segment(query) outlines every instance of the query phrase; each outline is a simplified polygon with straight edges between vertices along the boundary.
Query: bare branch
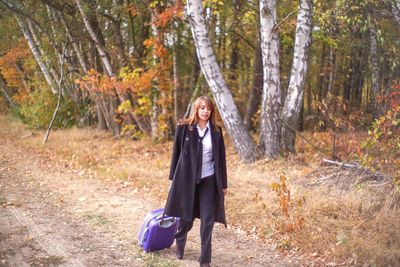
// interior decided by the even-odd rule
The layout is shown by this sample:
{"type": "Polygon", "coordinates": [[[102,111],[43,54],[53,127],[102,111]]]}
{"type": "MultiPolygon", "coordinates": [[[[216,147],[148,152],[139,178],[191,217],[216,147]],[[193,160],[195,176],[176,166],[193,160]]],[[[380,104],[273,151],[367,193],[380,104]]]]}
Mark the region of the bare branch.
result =
{"type": "Polygon", "coordinates": [[[74,6],[63,1],[60,1],[63,3],[58,3],[57,1],[51,0],[39,0],[43,3],[54,9],[55,9],[63,13],[65,12],[68,14],[72,16],[73,15],[76,13],[76,10],[74,6]]]}
{"type": "Polygon", "coordinates": [[[292,16],[298,12],[298,10],[296,10],[294,11],[289,14],[281,21],[277,24],[274,28],[275,31],[279,29],[280,26],[284,23],[292,16]]]}
{"type": "Polygon", "coordinates": [[[342,168],[358,168],[359,166],[358,164],[354,164],[341,162],[330,160],[324,158],[323,161],[325,163],[338,166],[342,168]]]}
{"type": "Polygon", "coordinates": [[[325,155],[326,155],[326,151],[325,151],[313,143],[304,136],[298,131],[292,127],[285,121],[281,118],[279,118],[282,122],[287,127],[291,130],[297,135],[303,139],[313,147],[320,152],[325,155]]]}
{"type": "Polygon", "coordinates": [[[63,49],[62,54],[60,65],[60,77],[58,83],[58,96],[57,105],[49,125],[44,139],[42,143],[44,145],[48,139],[48,138],[57,113],[59,109],[62,95],[61,85],[63,81],[64,75],[64,67],[65,53],[68,42],[68,38],[67,41],[66,41],[63,49]]]}
{"type": "MultiPolygon", "coordinates": [[[[20,8],[4,0],[0,0],[0,4],[3,4],[6,8],[15,13],[21,16],[29,21],[38,29],[40,33],[44,33],[48,38],[49,35],[46,31],[40,24],[39,22],[38,22],[28,14],[20,8]]],[[[50,39],[50,38],[47,39],[51,40],[50,39]]]]}

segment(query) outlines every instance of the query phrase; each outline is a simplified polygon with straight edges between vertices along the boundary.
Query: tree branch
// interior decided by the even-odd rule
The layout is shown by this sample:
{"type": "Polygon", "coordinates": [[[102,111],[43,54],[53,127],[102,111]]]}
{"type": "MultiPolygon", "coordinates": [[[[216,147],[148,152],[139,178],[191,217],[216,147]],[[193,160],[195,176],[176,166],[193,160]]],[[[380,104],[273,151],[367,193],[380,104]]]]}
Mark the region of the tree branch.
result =
{"type": "Polygon", "coordinates": [[[58,96],[57,105],[49,125],[44,139],[42,143],[44,145],[48,139],[52,126],[54,122],[55,118],[60,106],[61,99],[62,93],[61,86],[64,76],[64,71],[65,53],[68,42],[68,38],[67,41],[66,41],[63,49],[62,54],[60,65],[60,78],[58,82],[58,91],[59,89],[58,96]]]}
{"type": "Polygon", "coordinates": [[[61,1],[65,3],[59,3],[53,0],[39,0],[43,3],[54,9],[55,9],[63,13],[64,12],[72,16],[76,13],[76,10],[73,5],[66,3],[63,1],[61,1]]]}
{"type": "Polygon", "coordinates": [[[236,31],[235,30],[231,30],[231,32],[237,36],[245,42],[247,42],[245,43],[254,49],[255,49],[257,48],[253,45],[251,41],[247,39],[236,31]]]}
{"type": "Polygon", "coordinates": [[[298,10],[296,10],[290,13],[280,22],[274,27],[274,31],[278,30],[279,27],[284,23],[292,16],[298,12],[298,10]]]}
{"type": "Polygon", "coordinates": [[[8,93],[7,90],[8,87],[4,78],[1,73],[0,71],[0,87],[4,95],[10,104],[11,107],[15,107],[16,105],[11,98],[8,93]]]}
{"type": "Polygon", "coordinates": [[[335,161],[326,159],[324,157],[323,162],[324,162],[329,164],[338,166],[342,168],[357,168],[360,166],[356,164],[355,164],[340,162],[335,161]]]}
{"type": "Polygon", "coordinates": [[[325,155],[326,155],[326,151],[322,150],[321,148],[314,144],[309,140],[305,137],[298,131],[292,127],[281,118],[279,116],[279,118],[282,122],[287,127],[300,137],[303,139],[313,147],[320,152],[325,155]]]}
{"type": "Polygon", "coordinates": [[[117,23],[118,21],[119,20],[110,15],[103,12],[97,12],[98,14],[108,19],[114,23],[117,23]]]}
{"type": "MultiPolygon", "coordinates": [[[[49,35],[46,31],[39,23],[20,8],[15,6],[14,5],[7,2],[8,1],[0,0],[0,4],[3,4],[6,8],[15,13],[23,17],[31,22],[40,32],[45,34],[46,36],[50,36],[49,35]]],[[[50,41],[50,38],[49,39],[50,41]]]]}

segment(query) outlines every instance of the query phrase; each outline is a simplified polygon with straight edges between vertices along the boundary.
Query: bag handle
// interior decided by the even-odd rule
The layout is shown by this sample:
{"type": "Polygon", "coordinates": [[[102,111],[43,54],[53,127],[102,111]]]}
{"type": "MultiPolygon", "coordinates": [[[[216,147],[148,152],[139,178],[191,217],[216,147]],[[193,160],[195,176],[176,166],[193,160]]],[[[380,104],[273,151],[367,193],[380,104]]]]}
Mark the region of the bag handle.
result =
{"type": "MultiPolygon", "coordinates": [[[[184,140],[185,135],[187,126],[185,125],[183,129],[183,132],[181,138],[181,152],[180,157],[183,154],[184,140]]],[[[166,203],[165,204],[163,212],[160,223],[161,226],[164,222],[165,214],[165,207],[167,203],[170,193],[171,189],[169,189],[166,203]]]]}

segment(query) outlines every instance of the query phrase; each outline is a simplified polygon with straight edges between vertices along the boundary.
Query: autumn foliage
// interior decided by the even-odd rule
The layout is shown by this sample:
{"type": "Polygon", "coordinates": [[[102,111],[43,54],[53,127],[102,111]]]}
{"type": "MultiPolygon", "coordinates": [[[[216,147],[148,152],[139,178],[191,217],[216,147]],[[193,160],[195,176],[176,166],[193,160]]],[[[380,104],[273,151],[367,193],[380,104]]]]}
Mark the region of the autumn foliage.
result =
{"type": "Polygon", "coordinates": [[[33,68],[35,67],[35,62],[31,58],[31,53],[25,42],[19,42],[18,45],[8,50],[5,54],[0,57],[0,69],[1,73],[8,84],[8,86],[19,89],[19,90],[26,89],[23,81],[26,76],[32,75],[33,68]]]}
{"type": "Polygon", "coordinates": [[[334,159],[339,159],[342,155],[337,150],[338,143],[343,134],[355,130],[363,125],[363,113],[356,109],[351,107],[352,106],[341,98],[330,93],[328,93],[327,97],[323,100],[317,103],[317,107],[320,114],[320,119],[318,123],[318,128],[327,132],[331,139],[331,157],[334,159]]]}
{"type": "Polygon", "coordinates": [[[277,218],[276,227],[279,232],[284,233],[288,233],[292,232],[296,230],[300,230],[301,227],[304,222],[304,220],[299,211],[299,207],[301,206],[301,203],[297,203],[297,207],[295,202],[294,204],[291,194],[291,191],[288,178],[284,174],[280,174],[280,183],[272,183],[271,188],[275,192],[278,199],[280,209],[283,215],[277,218]]]}
{"type": "Polygon", "coordinates": [[[400,169],[400,84],[397,83],[393,84],[394,89],[387,98],[388,108],[387,112],[373,122],[368,132],[368,137],[362,145],[363,151],[361,155],[361,159],[364,165],[371,167],[374,169],[383,170],[383,169],[392,173],[396,181],[400,182],[400,174],[398,170],[400,169]]]}

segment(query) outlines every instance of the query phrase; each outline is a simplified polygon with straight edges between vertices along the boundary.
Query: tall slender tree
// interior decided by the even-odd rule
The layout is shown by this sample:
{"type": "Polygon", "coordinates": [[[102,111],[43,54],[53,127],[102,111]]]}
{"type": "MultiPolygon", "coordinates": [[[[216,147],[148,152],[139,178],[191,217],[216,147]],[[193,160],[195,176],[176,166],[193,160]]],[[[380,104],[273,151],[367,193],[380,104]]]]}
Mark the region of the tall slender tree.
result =
{"type": "Polygon", "coordinates": [[[283,121],[282,130],[282,140],[284,149],[291,152],[295,152],[295,139],[296,135],[294,131],[298,129],[298,121],[303,103],[304,87],[308,66],[309,51],[311,43],[312,21],[312,0],[299,0],[299,8],[297,20],[294,51],[293,60],[287,96],[284,104],[282,117],[283,121]]]}
{"type": "Polygon", "coordinates": [[[376,28],[375,19],[373,11],[373,8],[369,8],[369,12],[368,21],[369,28],[370,50],[370,67],[371,75],[372,95],[371,100],[373,107],[373,116],[375,120],[383,113],[380,105],[377,98],[380,94],[379,70],[378,53],[378,48],[376,28]]]}
{"type": "Polygon", "coordinates": [[[261,0],[260,5],[261,44],[263,63],[263,80],[262,109],[261,114],[260,145],[267,157],[276,158],[280,151],[280,129],[279,110],[281,102],[280,75],[279,66],[280,60],[279,55],[280,45],[277,27],[277,23],[276,0],[261,0]]]}
{"type": "Polygon", "coordinates": [[[15,15],[19,26],[24,36],[27,41],[31,51],[36,61],[40,68],[40,69],[44,76],[51,90],[54,94],[57,94],[58,90],[57,89],[56,83],[53,78],[53,77],[50,72],[49,68],[45,62],[44,62],[42,53],[38,47],[38,45],[35,41],[29,28],[28,23],[24,18],[18,15],[15,15]]]}
{"type": "Polygon", "coordinates": [[[245,162],[251,162],[255,160],[257,156],[256,151],[256,145],[246,130],[243,122],[240,117],[239,112],[233,100],[232,94],[227,86],[215,57],[209,38],[205,20],[203,16],[203,8],[201,0],[187,0],[187,16],[192,29],[192,33],[200,65],[212,93],[225,126],[238,152],[241,159],[245,162]]]}
{"type": "Polygon", "coordinates": [[[248,99],[244,119],[244,123],[247,129],[250,129],[252,126],[252,119],[258,108],[260,104],[263,86],[263,67],[262,54],[260,45],[260,41],[257,41],[257,46],[254,52],[253,74],[253,78],[252,85],[248,99]]]}

